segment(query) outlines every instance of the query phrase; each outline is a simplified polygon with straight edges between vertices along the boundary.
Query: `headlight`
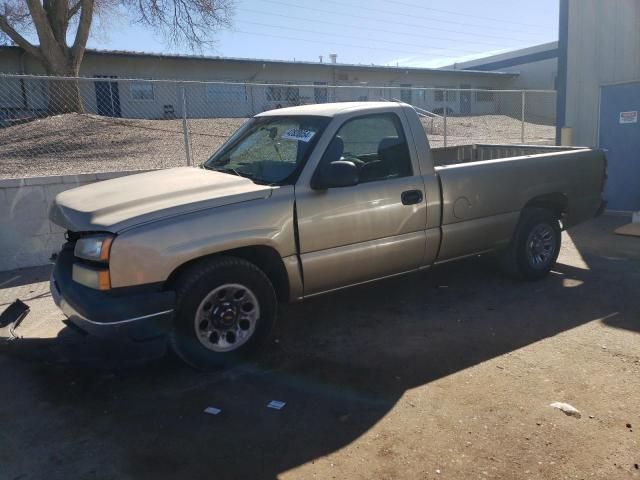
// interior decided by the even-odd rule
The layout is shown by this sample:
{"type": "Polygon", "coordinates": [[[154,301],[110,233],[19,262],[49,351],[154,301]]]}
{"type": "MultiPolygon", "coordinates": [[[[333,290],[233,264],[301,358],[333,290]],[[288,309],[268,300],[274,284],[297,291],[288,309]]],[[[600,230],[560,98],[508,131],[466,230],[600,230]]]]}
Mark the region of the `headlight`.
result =
{"type": "Polygon", "coordinates": [[[74,255],[79,258],[92,261],[108,262],[109,258],[110,248],[114,238],[114,236],[109,234],[100,234],[98,235],[92,235],[78,239],[75,246],[74,255]]]}

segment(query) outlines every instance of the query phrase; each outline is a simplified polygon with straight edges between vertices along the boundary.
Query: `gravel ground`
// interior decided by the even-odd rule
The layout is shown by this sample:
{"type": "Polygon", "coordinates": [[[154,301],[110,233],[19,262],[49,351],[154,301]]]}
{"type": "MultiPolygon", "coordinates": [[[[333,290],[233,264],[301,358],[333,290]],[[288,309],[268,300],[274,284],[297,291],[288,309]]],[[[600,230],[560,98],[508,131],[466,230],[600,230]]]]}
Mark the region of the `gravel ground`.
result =
{"type": "MultiPolygon", "coordinates": [[[[520,144],[522,139],[521,132],[522,124],[520,120],[504,115],[486,115],[471,117],[448,117],[447,122],[447,146],[477,143],[497,143],[520,144]]],[[[525,122],[525,143],[533,145],[555,145],[555,126],[545,125],[525,122]]],[[[429,136],[430,144],[435,147],[444,146],[444,139],[443,134],[444,128],[442,119],[435,119],[432,124],[431,120],[423,118],[422,123],[429,136]]]]}
{"type": "Polygon", "coordinates": [[[560,259],[549,278],[532,284],[512,281],[495,272],[491,262],[477,258],[440,266],[432,271],[355,288],[282,307],[274,338],[256,364],[205,374],[194,372],[170,358],[143,361],[141,344],[121,345],[82,336],[61,327],[61,316],[48,295],[48,268],[0,273],[0,306],[20,296],[33,308],[19,332],[24,338],[5,345],[0,339],[0,380],[5,392],[0,410],[0,477],[8,479],[274,479],[326,479],[640,479],[640,296],[640,243],[638,238],[614,236],[612,231],[627,219],[605,216],[564,233],[560,259]],[[581,411],[581,418],[570,417],[548,405],[566,401],[581,411]],[[273,399],[288,402],[280,412],[265,407],[273,399]],[[217,417],[202,413],[208,405],[223,409],[217,417]]]}
{"type": "MultiPolygon", "coordinates": [[[[103,172],[108,171],[141,170],[186,165],[185,147],[182,120],[144,120],[116,119],[94,115],[65,114],[35,121],[0,130],[0,178],[19,178],[37,176],[103,172]]],[[[192,138],[192,147],[196,162],[204,161],[232,133],[245,121],[241,118],[226,119],[203,119],[189,120],[192,138]]]]}
{"type": "MultiPolygon", "coordinates": [[[[131,170],[143,170],[186,165],[184,137],[181,120],[145,120],[117,119],[92,115],[67,114],[42,119],[0,130],[0,178],[22,178],[26,177],[131,170]]],[[[520,143],[520,122],[510,117],[498,115],[471,117],[452,117],[448,119],[448,144],[491,143],[520,143]]],[[[245,119],[239,118],[189,120],[193,154],[196,164],[206,160],[226,138],[242,124],[245,119]]],[[[537,144],[552,144],[555,134],[555,127],[526,123],[526,143],[537,144]]],[[[433,146],[443,146],[442,121],[436,119],[432,128],[430,119],[424,122],[433,146]]]]}

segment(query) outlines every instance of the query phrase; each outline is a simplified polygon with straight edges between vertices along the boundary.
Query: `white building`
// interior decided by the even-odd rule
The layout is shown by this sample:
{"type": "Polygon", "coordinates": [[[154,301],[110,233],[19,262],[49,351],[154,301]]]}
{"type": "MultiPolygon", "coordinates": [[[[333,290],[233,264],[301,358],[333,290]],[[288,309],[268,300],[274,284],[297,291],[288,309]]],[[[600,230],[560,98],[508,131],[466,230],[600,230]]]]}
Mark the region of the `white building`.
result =
{"type": "MultiPolygon", "coordinates": [[[[478,88],[496,90],[512,88],[519,73],[504,72],[356,65],[328,62],[302,62],[176,55],[165,55],[130,52],[87,50],[80,74],[85,77],[99,77],[100,81],[81,82],[81,90],[86,110],[110,116],[161,118],[168,108],[179,115],[182,104],[181,91],[175,84],[127,81],[127,79],[173,79],[197,82],[230,82],[234,83],[186,84],[190,115],[209,117],[227,116],[231,117],[246,116],[275,107],[328,101],[398,99],[425,109],[440,111],[446,108],[454,114],[480,114],[503,113],[491,93],[451,92],[446,99],[441,90],[419,90],[415,87],[462,88],[478,88]],[[275,84],[271,86],[233,85],[246,82],[253,84],[275,84]]],[[[26,80],[22,86],[15,81],[0,90],[0,110],[46,107],[47,91],[38,80],[26,80]]],[[[17,47],[0,47],[0,73],[44,74],[42,66],[17,47]]]]}

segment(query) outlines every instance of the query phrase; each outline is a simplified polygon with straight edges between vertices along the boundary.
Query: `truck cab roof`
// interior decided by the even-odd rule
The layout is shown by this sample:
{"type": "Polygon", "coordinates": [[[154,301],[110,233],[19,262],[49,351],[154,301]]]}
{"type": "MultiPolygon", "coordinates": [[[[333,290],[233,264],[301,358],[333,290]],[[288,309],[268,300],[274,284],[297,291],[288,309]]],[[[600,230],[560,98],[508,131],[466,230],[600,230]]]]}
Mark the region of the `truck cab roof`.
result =
{"type": "Polygon", "coordinates": [[[407,105],[399,102],[390,102],[380,101],[376,102],[362,101],[360,102],[342,102],[296,106],[266,111],[256,115],[257,117],[291,115],[303,115],[318,116],[333,117],[339,114],[355,111],[377,110],[381,108],[393,109],[402,107],[407,105]]]}

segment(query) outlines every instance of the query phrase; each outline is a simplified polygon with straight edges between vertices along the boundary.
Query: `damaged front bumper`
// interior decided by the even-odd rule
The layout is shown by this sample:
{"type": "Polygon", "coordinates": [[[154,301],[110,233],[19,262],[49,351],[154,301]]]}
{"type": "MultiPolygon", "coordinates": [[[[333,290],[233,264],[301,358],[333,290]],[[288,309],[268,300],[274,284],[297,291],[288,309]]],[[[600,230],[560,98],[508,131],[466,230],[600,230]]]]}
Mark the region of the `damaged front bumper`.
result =
{"type": "Polygon", "coordinates": [[[155,287],[144,288],[136,287],[129,289],[119,289],[104,292],[85,287],[72,280],[73,249],[65,246],[58,256],[50,282],[51,293],[54,301],[67,318],[68,325],[89,334],[101,336],[123,336],[136,341],[152,339],[166,334],[170,328],[175,300],[175,293],[171,291],[160,291],[155,287]]]}

